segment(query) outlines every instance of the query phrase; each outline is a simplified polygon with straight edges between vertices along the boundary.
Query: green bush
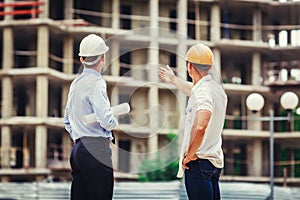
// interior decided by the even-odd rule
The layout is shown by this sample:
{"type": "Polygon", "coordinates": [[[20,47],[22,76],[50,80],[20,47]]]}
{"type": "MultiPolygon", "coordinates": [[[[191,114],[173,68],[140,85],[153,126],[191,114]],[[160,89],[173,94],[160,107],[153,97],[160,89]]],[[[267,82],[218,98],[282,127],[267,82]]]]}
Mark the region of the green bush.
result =
{"type": "MultiPolygon", "coordinates": [[[[179,159],[174,160],[170,162],[169,160],[163,159],[161,155],[157,154],[154,159],[147,159],[149,158],[144,159],[140,168],[140,170],[144,172],[139,174],[139,180],[142,181],[164,181],[175,180],[177,179],[176,175],[178,170],[178,163],[179,159]],[[166,167],[161,167],[164,166],[166,167]]],[[[178,153],[178,148],[177,141],[174,141],[176,145],[172,145],[170,149],[169,150],[169,154],[171,158],[176,158],[178,153]]],[[[168,143],[172,141],[172,140],[176,140],[176,134],[172,133],[170,133],[169,132],[167,141],[168,143]]]]}

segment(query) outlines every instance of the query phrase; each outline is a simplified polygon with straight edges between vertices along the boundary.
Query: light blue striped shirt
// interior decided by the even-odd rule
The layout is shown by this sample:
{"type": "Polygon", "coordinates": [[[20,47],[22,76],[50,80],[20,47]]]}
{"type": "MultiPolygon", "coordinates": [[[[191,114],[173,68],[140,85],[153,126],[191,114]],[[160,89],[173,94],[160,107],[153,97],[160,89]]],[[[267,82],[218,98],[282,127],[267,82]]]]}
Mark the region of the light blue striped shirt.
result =
{"type": "Polygon", "coordinates": [[[112,138],[111,130],[119,124],[113,115],[110,107],[110,103],[107,94],[106,83],[100,74],[96,70],[88,68],[84,68],[83,73],[72,82],[68,96],[67,104],[65,109],[65,113],[64,120],[65,128],[69,133],[72,139],[75,140],[84,136],[95,137],[101,137],[112,138]],[[82,120],[83,116],[87,115],[92,113],[96,114],[97,123],[90,124],[88,125],[84,124],[82,120]]]}

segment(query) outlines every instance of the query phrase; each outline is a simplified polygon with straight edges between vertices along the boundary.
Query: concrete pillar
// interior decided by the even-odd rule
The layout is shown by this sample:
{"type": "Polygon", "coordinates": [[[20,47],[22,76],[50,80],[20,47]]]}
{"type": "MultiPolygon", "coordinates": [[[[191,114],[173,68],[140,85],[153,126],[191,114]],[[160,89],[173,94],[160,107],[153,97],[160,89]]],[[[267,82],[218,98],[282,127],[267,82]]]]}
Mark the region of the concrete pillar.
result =
{"type": "Polygon", "coordinates": [[[260,86],[261,84],[261,56],[259,52],[253,52],[252,57],[252,74],[251,74],[252,76],[251,85],[256,86],[260,86]]]}
{"type": "MultiPolygon", "coordinates": [[[[39,18],[44,19],[48,18],[49,16],[50,1],[51,0],[43,0],[44,4],[40,6],[39,10],[40,9],[44,11],[40,14],[39,13],[39,18]]],[[[53,1],[52,2],[53,4],[53,1]]]]}
{"type": "MultiPolygon", "coordinates": [[[[47,166],[47,127],[42,125],[38,125],[37,127],[36,125],[35,144],[35,167],[38,168],[46,168],[47,166]]],[[[44,179],[44,176],[37,176],[35,180],[40,181],[44,179]]]]}
{"type": "Polygon", "coordinates": [[[49,30],[48,26],[44,25],[42,25],[38,27],[37,45],[37,54],[38,52],[37,59],[37,67],[46,68],[48,67],[49,49],[49,30]]]}
{"type": "Polygon", "coordinates": [[[148,152],[152,154],[153,153],[157,153],[158,147],[159,121],[159,111],[158,92],[158,88],[156,87],[150,87],[149,89],[148,96],[149,102],[150,116],[150,120],[151,132],[149,136],[148,143],[148,152]]]}
{"type": "Polygon", "coordinates": [[[177,10],[178,16],[178,23],[177,27],[180,27],[177,32],[178,42],[177,51],[176,49],[177,57],[177,69],[180,77],[184,79],[188,78],[187,77],[187,74],[186,61],[184,60],[187,49],[187,1],[185,0],[178,0],[177,10]]]}
{"type": "Polygon", "coordinates": [[[220,40],[221,38],[221,26],[220,22],[221,22],[220,6],[217,4],[213,4],[213,6],[211,8],[211,27],[210,29],[211,41],[215,42],[220,40]]]}
{"type": "Polygon", "coordinates": [[[74,5],[73,1],[68,0],[64,0],[64,8],[65,6],[64,10],[65,8],[64,13],[64,19],[73,19],[73,15],[72,10],[74,6],[74,5]]]}
{"type": "MultiPolygon", "coordinates": [[[[7,76],[2,78],[2,94],[1,105],[2,103],[1,110],[2,110],[1,117],[4,119],[8,118],[12,116],[13,100],[13,82],[11,77],[7,76]]],[[[3,70],[8,70],[12,68],[13,68],[13,32],[12,28],[6,26],[3,30],[3,44],[2,48],[3,58],[2,62],[3,70]]],[[[10,159],[11,137],[11,130],[10,126],[2,126],[1,129],[1,167],[4,168],[10,168],[10,162],[9,164],[10,159]]],[[[9,177],[2,176],[0,181],[9,181],[9,177]]],[[[4,1],[7,3],[10,1],[4,1]]]]}
{"type": "Polygon", "coordinates": [[[113,0],[112,3],[112,28],[115,29],[119,29],[120,27],[120,0],[113,0]]]}
{"type": "Polygon", "coordinates": [[[13,68],[14,52],[14,36],[13,29],[10,27],[5,27],[3,30],[3,42],[2,53],[3,61],[2,59],[3,65],[2,63],[3,67],[4,70],[13,68]]]}
{"type": "MultiPolygon", "coordinates": [[[[3,119],[11,117],[12,113],[12,104],[13,100],[12,95],[13,86],[12,81],[10,77],[3,77],[2,80],[2,117],[3,119]]],[[[1,167],[4,168],[10,168],[9,162],[10,158],[11,138],[11,130],[10,126],[2,126],[1,129],[1,167]]]]}
{"type": "MultiPolygon", "coordinates": [[[[251,66],[252,72],[251,71],[252,75],[251,73],[252,78],[251,85],[256,86],[260,86],[260,82],[261,72],[261,60],[260,53],[256,52],[255,51],[252,55],[252,68],[251,66]]],[[[251,127],[251,129],[256,130],[261,130],[261,122],[258,120],[248,120],[248,127],[251,127]]],[[[252,112],[248,110],[248,114],[252,115],[252,112]]],[[[259,115],[259,113],[256,114],[259,115]]]]}
{"type": "Polygon", "coordinates": [[[200,29],[200,25],[196,22],[200,22],[200,12],[199,3],[198,1],[194,1],[195,11],[195,20],[196,24],[195,25],[195,38],[196,40],[200,40],[201,38],[200,29]]]}
{"type": "MultiPolygon", "coordinates": [[[[3,70],[8,70],[12,68],[13,68],[13,58],[14,60],[13,51],[13,33],[12,28],[7,27],[3,29],[3,46],[2,50],[3,54],[2,56],[3,58],[2,62],[3,70]]],[[[13,87],[12,78],[8,76],[2,78],[2,118],[4,118],[11,117],[12,113],[13,101],[13,87]]]]}
{"type": "MultiPolygon", "coordinates": [[[[248,120],[247,125],[248,129],[255,130],[262,130],[262,122],[261,122],[258,120],[252,119],[254,120],[248,120]]],[[[253,115],[252,111],[247,110],[247,116],[249,116],[253,115]]],[[[261,115],[258,113],[254,114],[259,117],[261,115]]]]}
{"type": "Polygon", "coordinates": [[[158,44],[159,33],[158,10],[159,10],[158,5],[158,0],[150,0],[150,19],[151,17],[150,26],[150,38],[151,36],[148,54],[148,63],[151,64],[148,68],[149,70],[147,74],[150,81],[157,82],[158,82],[159,77],[157,75],[159,60],[159,42],[158,44]]]}
{"type": "MultiPolygon", "coordinates": [[[[158,78],[157,71],[158,73],[159,55],[159,45],[158,41],[159,33],[159,26],[158,17],[159,5],[158,0],[150,0],[150,19],[151,17],[150,26],[150,38],[151,36],[150,43],[148,53],[148,69],[147,73],[150,82],[158,82],[158,78]]],[[[159,103],[158,98],[158,87],[149,87],[148,97],[149,105],[151,121],[150,120],[150,125],[153,131],[148,140],[148,152],[152,154],[153,153],[157,153],[158,145],[158,139],[159,117],[158,108],[159,103]]]]}
{"type": "MultiPolygon", "coordinates": [[[[263,169],[264,169],[262,164],[264,160],[270,160],[264,156],[263,153],[263,149],[262,142],[258,140],[255,140],[252,144],[248,144],[247,148],[247,154],[248,164],[247,162],[248,175],[258,176],[262,176],[264,173],[263,169]]],[[[259,83],[261,72],[261,59],[260,55],[257,51],[252,54],[252,75],[251,73],[252,79],[251,84],[254,86],[258,86],[261,84],[259,83]]],[[[262,128],[262,124],[263,123],[258,120],[248,120],[247,125],[249,130],[250,126],[252,130],[261,130],[262,128]]],[[[249,115],[253,115],[252,111],[247,110],[248,114],[249,115]]],[[[245,102],[245,99],[243,99],[243,102],[245,102]]],[[[260,113],[256,113],[257,116],[260,113]]]]}
{"type": "MultiPolygon", "coordinates": [[[[13,10],[13,7],[8,6],[4,8],[4,12],[8,12],[13,10]]],[[[4,18],[4,20],[11,20],[13,17],[13,15],[5,15],[4,18]]],[[[4,4],[5,2],[6,4],[14,2],[14,0],[4,0],[4,4]]]]}
{"type": "MultiPolygon", "coordinates": [[[[64,59],[63,66],[63,72],[67,74],[73,74],[73,61],[74,41],[72,37],[72,36],[69,35],[64,38],[63,55],[63,61],[64,59]]],[[[67,101],[67,97],[69,90],[70,83],[65,83],[62,87],[62,103],[61,108],[64,115],[64,113],[65,108],[67,101]]]]}
{"type": "Polygon", "coordinates": [[[253,13],[253,41],[262,41],[262,17],[261,10],[258,8],[256,8],[253,13]]]}
{"type": "MultiPolygon", "coordinates": [[[[262,176],[263,174],[263,167],[262,165],[263,161],[269,160],[269,153],[267,156],[263,156],[263,152],[262,141],[256,140],[252,142],[254,143],[249,143],[247,146],[247,163],[248,175],[255,176],[262,176]]],[[[261,122],[257,120],[248,120],[248,130],[250,126],[252,130],[261,130],[262,126],[261,122]]],[[[250,111],[248,111],[248,115],[252,115],[254,114],[250,111]]],[[[259,114],[258,112],[257,115],[259,114]]]]}
{"type": "MultiPolygon", "coordinates": [[[[36,113],[37,117],[47,117],[48,115],[48,80],[47,76],[43,75],[41,75],[37,77],[36,84],[37,91],[36,100],[36,113]]],[[[38,44],[37,53],[38,51],[37,60],[37,66],[40,68],[48,68],[49,44],[49,30],[47,26],[40,26],[38,29],[38,41],[37,46],[38,44]]]]}
{"type": "MultiPolygon", "coordinates": [[[[37,127],[36,125],[35,140],[35,145],[36,151],[35,155],[36,167],[39,168],[46,168],[47,150],[47,127],[44,125],[38,125],[37,127]]],[[[43,77],[38,77],[37,86],[38,87],[37,92],[37,104],[42,105],[42,103],[38,103],[39,101],[41,102],[46,102],[42,101],[47,99],[47,98],[43,98],[43,94],[46,94],[41,92],[42,88],[44,88],[44,90],[48,91],[48,85],[47,78],[43,77]],[[45,86],[47,87],[42,87],[45,86]]],[[[38,117],[46,118],[47,114],[47,110],[40,106],[38,106],[37,109],[38,117]],[[45,114],[43,114],[43,111],[45,111],[45,114]]],[[[47,107],[48,102],[46,101],[47,102],[43,104],[47,107]]],[[[47,93],[46,97],[49,95],[47,93]]]]}
{"type": "MultiPolygon", "coordinates": [[[[113,2],[111,1],[102,1],[98,4],[101,4],[101,7],[98,8],[99,12],[108,13],[112,13],[112,7],[113,2]]],[[[97,21],[99,20],[99,25],[103,27],[113,28],[112,27],[112,15],[110,18],[106,17],[100,17],[100,19],[96,17],[93,19],[97,21]]]]}
{"type": "Polygon", "coordinates": [[[119,61],[120,55],[120,46],[119,41],[115,40],[112,40],[112,43],[110,51],[111,51],[111,61],[110,59],[111,67],[111,75],[113,76],[117,76],[115,77],[119,76],[120,72],[120,59],[119,61]]]}
{"type": "Polygon", "coordinates": [[[149,5],[150,11],[150,19],[151,19],[150,23],[150,27],[154,28],[158,28],[159,27],[159,23],[158,19],[159,15],[159,5],[158,0],[150,0],[150,7],[149,5]]]}
{"type": "Polygon", "coordinates": [[[220,74],[221,76],[221,53],[219,49],[212,49],[214,56],[214,65],[216,68],[216,69],[220,74]]]}
{"type": "Polygon", "coordinates": [[[36,105],[37,106],[36,109],[37,117],[47,117],[48,115],[48,78],[45,76],[39,76],[37,78],[36,85],[37,89],[36,102],[37,102],[36,105]]]}
{"type": "MultiPolygon", "coordinates": [[[[36,116],[42,118],[47,118],[48,116],[48,77],[44,75],[39,75],[36,79],[36,116]]],[[[47,126],[43,125],[36,126],[35,139],[35,146],[36,150],[35,155],[35,168],[46,168],[47,156],[47,126]]],[[[39,26],[38,29],[38,33],[37,54],[38,52],[37,59],[37,66],[40,68],[48,68],[49,44],[49,30],[47,26],[39,26]]],[[[44,177],[37,177],[38,180],[44,177]]]]}
{"type": "Polygon", "coordinates": [[[2,126],[1,131],[1,167],[4,168],[10,168],[10,156],[11,138],[11,130],[9,126],[2,126]]]}
{"type": "Polygon", "coordinates": [[[178,18],[177,23],[178,30],[176,31],[183,36],[180,36],[186,39],[187,35],[187,3],[187,1],[185,0],[178,0],[177,9],[178,18]]]}
{"type": "MultiPolygon", "coordinates": [[[[184,80],[187,80],[187,74],[186,61],[184,60],[187,49],[187,1],[185,0],[178,0],[177,10],[178,16],[178,26],[176,27],[180,27],[177,33],[178,43],[176,51],[177,57],[176,59],[177,65],[178,76],[184,80]]],[[[186,102],[187,97],[181,92],[177,90],[177,96],[179,104],[179,108],[180,110],[178,111],[179,115],[178,123],[179,125],[178,130],[179,128],[178,133],[183,133],[184,127],[185,112],[186,102]]],[[[180,134],[179,137],[178,142],[179,140],[179,144],[181,147],[181,142],[184,134],[180,134]]],[[[180,151],[180,148],[178,148],[178,151],[180,151]]]]}
{"type": "Polygon", "coordinates": [[[248,175],[251,176],[262,176],[262,164],[263,160],[262,153],[262,141],[260,140],[254,140],[253,143],[247,145],[247,163],[248,175]]]}

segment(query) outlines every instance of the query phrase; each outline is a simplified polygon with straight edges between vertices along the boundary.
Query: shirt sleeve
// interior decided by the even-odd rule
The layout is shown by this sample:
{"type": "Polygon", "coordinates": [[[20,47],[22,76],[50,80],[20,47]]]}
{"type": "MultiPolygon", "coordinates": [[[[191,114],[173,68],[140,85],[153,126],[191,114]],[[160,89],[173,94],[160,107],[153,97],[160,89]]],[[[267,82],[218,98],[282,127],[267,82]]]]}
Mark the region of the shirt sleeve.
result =
{"type": "Polygon", "coordinates": [[[72,132],[72,130],[69,119],[68,107],[65,108],[64,120],[65,128],[68,132],[70,134],[71,138],[73,138],[72,135],[73,137],[72,132]]]}
{"type": "Polygon", "coordinates": [[[90,101],[91,104],[95,113],[97,121],[100,125],[101,126],[108,131],[112,130],[114,128],[118,125],[118,123],[116,119],[113,115],[110,107],[110,103],[107,95],[106,88],[106,84],[103,80],[98,80],[94,91],[91,96],[90,101]]]}
{"type": "Polygon", "coordinates": [[[202,87],[199,91],[195,93],[195,105],[196,111],[203,110],[207,110],[211,112],[213,112],[213,101],[212,96],[208,88],[202,87]]]}
{"type": "Polygon", "coordinates": [[[70,119],[69,108],[70,104],[70,100],[72,97],[73,85],[73,81],[70,87],[70,90],[68,94],[68,98],[67,103],[65,109],[64,116],[64,120],[65,130],[67,130],[67,131],[70,135],[70,136],[73,140],[74,136],[73,138],[73,132],[71,126],[70,119]]]}

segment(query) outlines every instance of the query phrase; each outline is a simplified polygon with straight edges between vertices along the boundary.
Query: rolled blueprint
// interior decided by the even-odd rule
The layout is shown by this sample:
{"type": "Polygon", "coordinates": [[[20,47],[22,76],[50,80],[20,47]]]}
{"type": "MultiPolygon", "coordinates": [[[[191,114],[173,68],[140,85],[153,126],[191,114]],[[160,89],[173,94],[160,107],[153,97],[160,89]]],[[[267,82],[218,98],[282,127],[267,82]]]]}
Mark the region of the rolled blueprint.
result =
{"type": "MultiPolygon", "coordinates": [[[[128,103],[124,103],[111,107],[112,113],[115,117],[116,116],[128,113],[130,112],[130,107],[128,103]]],[[[96,118],[96,117],[95,113],[91,113],[91,114],[83,116],[82,120],[86,125],[94,123],[97,121],[96,118]]]]}
{"type": "Polygon", "coordinates": [[[128,113],[130,112],[130,107],[128,103],[124,103],[111,107],[112,112],[114,116],[116,116],[128,113]]]}

